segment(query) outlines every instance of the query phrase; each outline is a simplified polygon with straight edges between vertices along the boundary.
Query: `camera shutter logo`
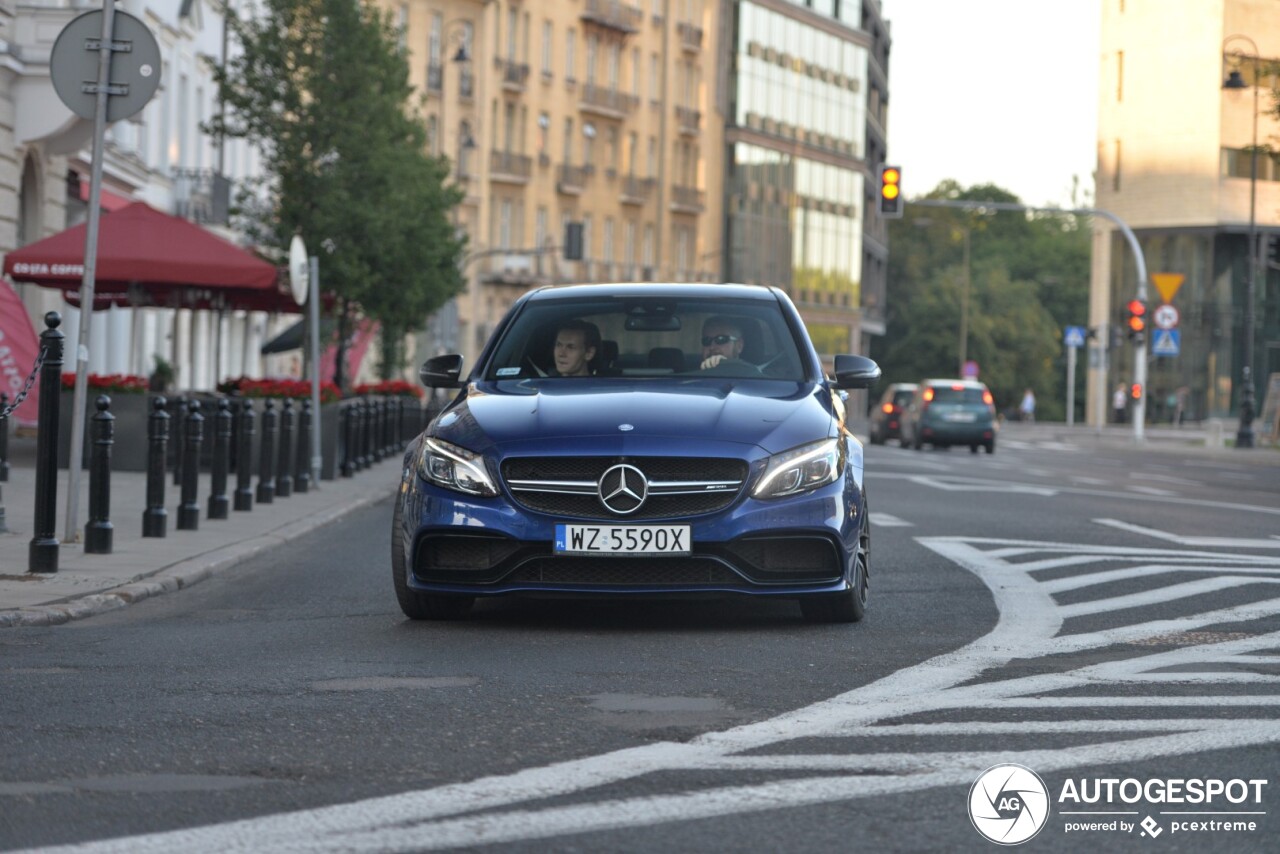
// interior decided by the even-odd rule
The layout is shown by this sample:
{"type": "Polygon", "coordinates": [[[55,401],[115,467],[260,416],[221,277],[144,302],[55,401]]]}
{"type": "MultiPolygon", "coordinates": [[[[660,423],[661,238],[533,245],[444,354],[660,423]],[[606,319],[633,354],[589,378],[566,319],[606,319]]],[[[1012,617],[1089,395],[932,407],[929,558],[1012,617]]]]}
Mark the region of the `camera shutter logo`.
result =
{"type": "Polygon", "coordinates": [[[968,810],[971,821],[980,834],[989,840],[1004,845],[1016,845],[1033,838],[1046,824],[1049,813],[1049,795],[1045,783],[1033,770],[1017,764],[1000,764],[987,769],[974,782],[969,793],[968,810]]]}

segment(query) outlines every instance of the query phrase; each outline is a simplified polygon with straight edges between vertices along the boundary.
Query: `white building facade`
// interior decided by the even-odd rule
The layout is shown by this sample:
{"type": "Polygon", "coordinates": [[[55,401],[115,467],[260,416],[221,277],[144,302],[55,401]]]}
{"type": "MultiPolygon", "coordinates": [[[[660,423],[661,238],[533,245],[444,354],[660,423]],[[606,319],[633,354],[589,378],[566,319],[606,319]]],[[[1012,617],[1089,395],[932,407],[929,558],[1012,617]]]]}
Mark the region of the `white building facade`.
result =
{"type": "MultiPolygon", "coordinates": [[[[120,0],[115,7],[142,20],[155,36],[163,59],[158,91],[142,111],[108,127],[103,157],[102,208],[107,209],[142,200],[156,209],[197,222],[233,242],[244,243],[228,228],[227,211],[238,186],[261,171],[257,152],[242,140],[227,140],[224,148],[200,127],[220,109],[211,68],[224,58],[224,26],[219,12],[208,0],[120,0]]],[[[49,74],[50,53],[58,35],[69,20],[101,4],[58,0],[23,2],[0,0],[0,253],[6,253],[79,224],[87,219],[93,122],[74,115],[55,94],[49,74]]],[[[278,360],[267,364],[258,354],[263,340],[293,319],[239,311],[217,312],[176,308],[113,308],[92,313],[89,372],[148,375],[158,356],[174,364],[178,389],[212,389],[221,378],[289,373],[290,364],[278,360]]],[[[59,310],[69,346],[78,340],[80,312],[65,302],[60,291],[14,282],[38,333],[46,311],[59,310]]],[[[68,347],[65,371],[74,370],[74,348],[68,347]]]]}

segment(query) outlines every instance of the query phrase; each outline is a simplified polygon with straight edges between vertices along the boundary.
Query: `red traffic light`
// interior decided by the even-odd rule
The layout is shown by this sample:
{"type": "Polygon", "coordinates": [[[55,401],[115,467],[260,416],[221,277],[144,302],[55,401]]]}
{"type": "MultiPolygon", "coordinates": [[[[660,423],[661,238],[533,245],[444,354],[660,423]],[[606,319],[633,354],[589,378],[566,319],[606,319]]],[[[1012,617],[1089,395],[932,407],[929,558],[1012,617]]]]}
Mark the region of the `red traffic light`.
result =
{"type": "Polygon", "coordinates": [[[1129,302],[1127,307],[1130,315],[1137,317],[1143,317],[1146,312],[1146,305],[1141,300],[1135,299],[1129,302]]]}
{"type": "Polygon", "coordinates": [[[1142,388],[1141,384],[1133,383],[1130,390],[1130,396],[1135,400],[1141,399],[1142,395],[1142,388]]]}

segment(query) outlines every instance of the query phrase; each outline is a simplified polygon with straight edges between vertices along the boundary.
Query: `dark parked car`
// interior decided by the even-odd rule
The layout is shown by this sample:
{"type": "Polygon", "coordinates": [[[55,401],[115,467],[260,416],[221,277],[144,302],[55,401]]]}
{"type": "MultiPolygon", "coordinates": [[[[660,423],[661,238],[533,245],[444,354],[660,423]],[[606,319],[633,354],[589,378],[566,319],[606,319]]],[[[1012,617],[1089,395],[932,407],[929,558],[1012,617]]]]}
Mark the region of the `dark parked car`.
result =
{"type": "Polygon", "coordinates": [[[873,444],[883,444],[890,439],[901,439],[900,427],[902,412],[909,403],[917,387],[915,383],[894,383],[887,388],[871,411],[869,418],[869,441],[873,444]]]}
{"type": "Polygon", "coordinates": [[[778,289],[735,285],[651,284],[574,286],[539,289],[520,298],[495,330],[466,381],[461,381],[461,356],[433,357],[421,369],[427,386],[462,389],[410,446],[394,511],[391,540],[393,583],[401,608],[412,619],[444,619],[465,616],[477,597],[508,595],[666,596],[745,595],[797,599],[806,618],[816,621],[856,621],[863,616],[867,594],[870,527],[863,483],[863,447],[847,428],[843,389],[867,388],[881,375],[876,363],[862,356],[836,355],[833,380],[827,378],[794,304],[778,289]]]}
{"type": "Polygon", "coordinates": [[[946,379],[930,379],[920,382],[903,415],[901,441],[904,447],[910,446],[918,450],[925,444],[943,448],[953,445],[967,445],[974,454],[982,446],[988,454],[994,452],[997,427],[993,397],[985,384],[974,380],[946,379]]]}

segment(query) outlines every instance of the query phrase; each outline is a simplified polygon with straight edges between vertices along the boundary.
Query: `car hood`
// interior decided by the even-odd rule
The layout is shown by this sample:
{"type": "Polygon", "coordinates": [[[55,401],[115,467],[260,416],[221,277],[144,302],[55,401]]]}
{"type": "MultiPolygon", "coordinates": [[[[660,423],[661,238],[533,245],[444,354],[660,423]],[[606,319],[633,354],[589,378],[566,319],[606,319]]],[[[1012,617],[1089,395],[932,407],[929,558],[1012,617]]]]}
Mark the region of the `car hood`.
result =
{"type": "Polygon", "coordinates": [[[830,391],[821,384],[760,380],[727,382],[702,379],[651,381],[557,379],[474,383],[432,424],[431,434],[480,453],[497,446],[508,452],[559,446],[567,451],[578,449],[595,453],[641,453],[644,448],[678,442],[685,445],[726,443],[756,446],[771,454],[835,434],[830,391]]]}

